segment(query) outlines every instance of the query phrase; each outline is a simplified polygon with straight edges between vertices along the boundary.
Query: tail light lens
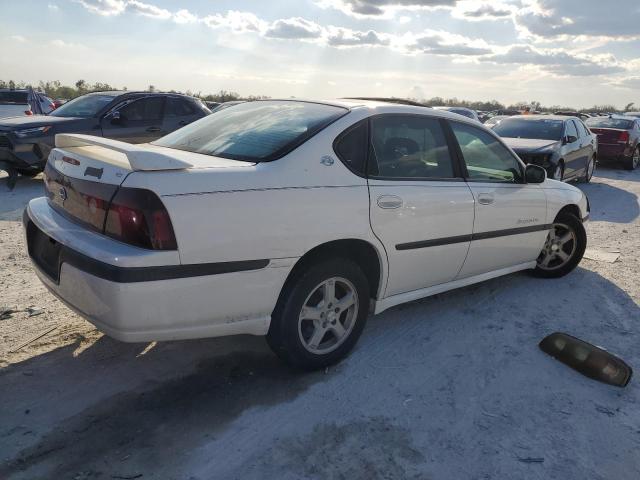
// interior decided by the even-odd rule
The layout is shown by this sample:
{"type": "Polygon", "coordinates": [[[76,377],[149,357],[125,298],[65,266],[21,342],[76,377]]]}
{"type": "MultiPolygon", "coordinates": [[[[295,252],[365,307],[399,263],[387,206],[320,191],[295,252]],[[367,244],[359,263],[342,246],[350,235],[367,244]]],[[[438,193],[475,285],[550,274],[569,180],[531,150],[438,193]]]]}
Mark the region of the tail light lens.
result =
{"type": "Polygon", "coordinates": [[[619,140],[617,140],[621,143],[628,143],[630,138],[629,132],[625,131],[621,131],[619,135],[619,140]]]}
{"type": "Polygon", "coordinates": [[[166,209],[157,195],[150,191],[142,189],[128,188],[121,187],[112,200],[106,217],[104,234],[125,243],[143,248],[157,250],[177,250],[177,244],[171,221],[166,209]]]}
{"type": "Polygon", "coordinates": [[[25,115],[29,116],[33,115],[33,112],[31,110],[27,110],[23,113],[25,113],[25,115]]]}

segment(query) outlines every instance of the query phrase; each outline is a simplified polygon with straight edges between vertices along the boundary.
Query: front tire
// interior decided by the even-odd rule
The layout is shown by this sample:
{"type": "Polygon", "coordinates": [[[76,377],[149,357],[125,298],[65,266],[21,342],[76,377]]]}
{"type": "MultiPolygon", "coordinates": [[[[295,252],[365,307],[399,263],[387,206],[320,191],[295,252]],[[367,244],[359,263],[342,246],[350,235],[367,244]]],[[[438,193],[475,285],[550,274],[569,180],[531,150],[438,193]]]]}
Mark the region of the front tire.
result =
{"type": "Polygon", "coordinates": [[[534,275],[544,278],[558,278],[566,275],[575,269],[582,259],[586,248],[587,242],[586,232],[582,223],[575,215],[568,213],[560,213],[556,218],[548,235],[544,246],[537,260],[537,267],[532,271],[534,275]]]}
{"type": "Polygon", "coordinates": [[[550,178],[555,180],[562,181],[564,176],[564,166],[562,161],[559,161],[557,165],[554,167],[550,173],[550,178]]]}
{"type": "Polygon", "coordinates": [[[266,340],[274,352],[284,361],[293,367],[305,370],[314,370],[324,368],[341,360],[349,353],[356,343],[364,328],[368,316],[370,295],[368,280],[358,265],[346,258],[338,258],[329,260],[316,262],[297,275],[285,286],[274,312],[266,340]]]}
{"type": "Polygon", "coordinates": [[[628,158],[625,164],[625,168],[628,170],[634,170],[640,166],[640,146],[638,146],[634,151],[632,158],[628,158]]]}

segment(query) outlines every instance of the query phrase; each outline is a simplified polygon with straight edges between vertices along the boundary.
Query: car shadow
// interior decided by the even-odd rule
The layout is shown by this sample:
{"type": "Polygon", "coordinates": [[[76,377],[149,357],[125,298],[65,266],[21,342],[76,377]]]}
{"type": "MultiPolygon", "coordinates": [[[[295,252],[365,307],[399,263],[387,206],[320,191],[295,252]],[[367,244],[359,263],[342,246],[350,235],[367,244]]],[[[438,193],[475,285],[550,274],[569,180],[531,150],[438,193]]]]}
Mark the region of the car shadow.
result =
{"type": "Polygon", "coordinates": [[[12,221],[20,219],[25,206],[30,200],[44,195],[44,189],[41,175],[34,178],[28,177],[19,177],[14,189],[9,189],[7,181],[8,177],[4,172],[0,172],[0,221],[12,221]]]}
{"type": "Polygon", "coordinates": [[[597,177],[601,177],[607,179],[614,180],[618,180],[630,182],[640,182],[640,168],[633,171],[626,170],[622,165],[617,167],[612,165],[602,166],[599,164],[594,174],[594,179],[597,179],[597,177]]]}
{"type": "Polygon", "coordinates": [[[589,184],[576,184],[588,197],[590,205],[590,219],[594,221],[604,221],[618,223],[632,223],[640,214],[640,207],[637,195],[627,190],[605,183],[599,182],[595,176],[589,184]]]}
{"type": "MultiPolygon", "coordinates": [[[[330,371],[302,374],[287,368],[269,351],[262,337],[236,337],[151,344],[124,344],[105,337],[83,348],[80,337],[72,344],[0,370],[0,448],[6,461],[0,465],[0,478],[138,478],[129,465],[145,465],[144,478],[173,478],[168,469],[184,473],[180,478],[266,478],[258,466],[271,469],[273,479],[283,472],[299,472],[298,477],[327,478],[331,462],[316,464],[314,458],[334,446],[325,439],[304,443],[315,448],[294,462],[282,450],[304,439],[298,437],[326,421],[321,414],[325,407],[348,423],[379,415],[378,404],[386,415],[408,425],[416,442],[410,448],[440,459],[444,474],[470,451],[468,470],[480,474],[495,462],[486,453],[495,446],[492,438],[483,439],[492,418],[520,418],[518,426],[502,430],[501,451],[527,441],[530,449],[556,451],[555,437],[589,438],[588,422],[575,422],[582,415],[592,415],[593,401],[615,406],[626,400],[610,390],[587,380],[539,352],[536,344],[550,332],[563,331],[612,349],[632,364],[640,364],[635,319],[640,318],[640,308],[624,291],[597,273],[580,268],[562,280],[539,280],[524,274],[516,274],[402,305],[372,318],[352,356],[330,371]],[[259,425],[252,434],[251,462],[236,459],[233,475],[188,476],[180,467],[193,461],[191,454],[206,445],[206,455],[218,473],[232,467],[230,453],[242,450],[246,437],[230,431],[232,423],[251,410],[259,425]],[[277,426],[288,422],[297,434],[282,444],[277,426]],[[554,408],[574,410],[575,419],[549,409],[549,395],[555,391],[564,397],[553,397],[554,408]],[[531,438],[542,422],[557,430],[531,438]],[[419,411],[407,410],[411,398],[419,399],[419,411]],[[449,442],[458,445],[453,453],[444,448],[449,442]],[[455,431],[465,432],[465,436],[448,437],[455,431]],[[310,391],[310,387],[321,382],[323,387],[310,391]],[[482,450],[482,466],[475,462],[482,450]]],[[[385,469],[385,454],[376,460],[365,457],[370,473],[385,469]]],[[[516,465],[513,475],[495,475],[494,478],[526,478],[527,464],[516,465]]],[[[355,455],[367,455],[360,447],[368,441],[366,428],[353,446],[355,455]]],[[[627,429],[612,443],[634,441],[634,432],[627,429]]],[[[571,465],[578,477],[588,476],[590,465],[571,465]]],[[[551,458],[544,467],[564,469],[551,458]]],[[[454,471],[433,478],[455,478],[454,471]]],[[[565,452],[556,458],[572,458],[573,452],[565,452]]]]}

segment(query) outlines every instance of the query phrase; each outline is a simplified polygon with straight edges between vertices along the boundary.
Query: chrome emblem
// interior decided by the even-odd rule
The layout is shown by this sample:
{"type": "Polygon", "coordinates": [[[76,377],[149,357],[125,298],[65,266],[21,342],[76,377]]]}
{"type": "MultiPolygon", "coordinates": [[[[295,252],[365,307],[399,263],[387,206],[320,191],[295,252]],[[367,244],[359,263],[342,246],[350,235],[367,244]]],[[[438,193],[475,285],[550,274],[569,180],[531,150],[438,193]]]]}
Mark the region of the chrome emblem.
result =
{"type": "Polygon", "coordinates": [[[63,202],[68,198],[68,195],[66,190],[64,187],[60,187],[59,191],[59,195],[63,202]]]}
{"type": "Polygon", "coordinates": [[[320,163],[326,166],[330,166],[334,164],[334,160],[331,156],[327,155],[326,155],[321,158],[320,163]]]}

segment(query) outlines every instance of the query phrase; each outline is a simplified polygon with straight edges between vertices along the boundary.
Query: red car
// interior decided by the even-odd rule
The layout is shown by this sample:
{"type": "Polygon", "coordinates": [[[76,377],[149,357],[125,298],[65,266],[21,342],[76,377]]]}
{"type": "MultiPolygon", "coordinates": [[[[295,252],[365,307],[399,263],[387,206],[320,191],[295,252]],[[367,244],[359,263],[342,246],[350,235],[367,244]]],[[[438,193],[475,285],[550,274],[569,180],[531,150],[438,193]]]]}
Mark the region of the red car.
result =
{"type": "Polygon", "coordinates": [[[622,163],[628,170],[632,170],[638,167],[640,163],[640,118],[635,118],[627,116],[612,116],[598,117],[587,119],[585,123],[593,133],[598,136],[598,162],[622,163]]]}

